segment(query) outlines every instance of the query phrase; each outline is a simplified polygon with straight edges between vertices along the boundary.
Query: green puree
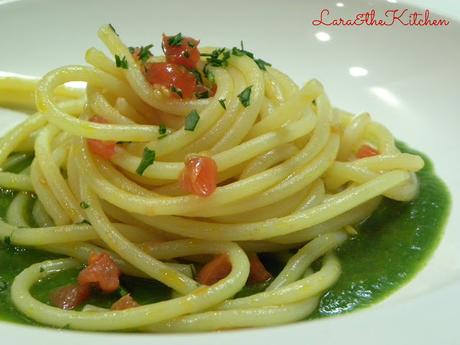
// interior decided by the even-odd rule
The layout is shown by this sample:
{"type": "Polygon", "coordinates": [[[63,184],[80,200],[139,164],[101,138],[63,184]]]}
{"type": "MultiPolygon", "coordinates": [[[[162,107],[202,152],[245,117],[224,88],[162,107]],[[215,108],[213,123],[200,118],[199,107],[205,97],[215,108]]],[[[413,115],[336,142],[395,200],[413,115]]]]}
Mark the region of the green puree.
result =
{"type": "MultiPolygon", "coordinates": [[[[436,247],[442,234],[443,226],[449,211],[450,200],[448,191],[442,181],[435,176],[432,163],[424,156],[426,166],[418,175],[422,189],[416,200],[406,203],[385,200],[371,217],[358,227],[359,234],[348,241],[337,251],[342,264],[343,272],[339,280],[322,298],[318,310],[308,318],[316,318],[343,313],[367,306],[384,298],[407,282],[421,269],[436,247]]],[[[31,324],[35,323],[15,310],[10,298],[9,288],[15,276],[31,264],[58,257],[41,251],[0,244],[0,318],[9,321],[31,324]]],[[[160,283],[132,277],[122,277],[123,288],[129,291],[137,301],[143,304],[169,299],[172,291],[160,283]]],[[[32,295],[48,304],[50,291],[58,287],[75,282],[79,270],[70,270],[49,277],[32,288],[32,295]]],[[[111,295],[96,295],[88,303],[108,307],[121,296],[116,293],[111,295]]],[[[0,190],[0,216],[4,217],[8,207],[15,194],[10,191],[0,190]]],[[[237,296],[244,296],[263,290],[264,285],[244,288],[237,296]]],[[[274,272],[280,271],[280,264],[267,259],[268,268],[274,272]]],[[[412,153],[421,154],[402,144],[398,144],[402,151],[412,153]]]]}

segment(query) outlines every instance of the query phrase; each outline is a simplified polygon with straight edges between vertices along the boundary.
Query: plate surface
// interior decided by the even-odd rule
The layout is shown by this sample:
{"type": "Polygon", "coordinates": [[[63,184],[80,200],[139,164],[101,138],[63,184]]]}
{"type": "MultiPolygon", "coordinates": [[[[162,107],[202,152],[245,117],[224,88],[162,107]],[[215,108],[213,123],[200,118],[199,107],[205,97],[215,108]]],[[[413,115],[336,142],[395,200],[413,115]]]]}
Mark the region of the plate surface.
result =
{"type": "MultiPolygon", "coordinates": [[[[369,111],[373,117],[388,127],[397,137],[429,155],[435,163],[436,171],[448,185],[452,195],[452,209],[443,240],[427,266],[408,284],[383,302],[371,308],[344,316],[265,329],[206,334],[186,335],[96,334],[29,327],[0,322],[1,343],[80,344],[84,342],[111,344],[216,344],[234,344],[238,341],[253,344],[280,344],[284,342],[334,344],[340,342],[358,344],[460,344],[460,334],[456,330],[460,305],[460,233],[457,228],[460,223],[460,211],[457,206],[460,189],[458,150],[460,144],[458,110],[460,62],[460,4],[455,1],[411,1],[419,5],[418,13],[430,9],[430,19],[446,19],[451,22],[446,26],[404,26],[399,23],[386,27],[364,26],[348,27],[342,26],[312,25],[312,21],[319,20],[322,9],[330,9],[325,22],[340,18],[353,18],[357,14],[375,9],[377,16],[382,17],[386,9],[413,10],[408,3],[395,0],[365,2],[352,0],[330,1],[283,1],[279,0],[249,1],[241,0],[223,1],[207,0],[193,1],[36,0],[22,1],[0,0],[0,71],[39,76],[60,65],[84,63],[84,51],[91,46],[103,47],[96,35],[99,25],[112,22],[124,41],[132,45],[156,43],[155,52],[159,53],[159,40],[162,33],[182,32],[201,39],[202,45],[233,47],[243,40],[245,47],[286,73],[301,85],[311,78],[317,78],[323,83],[334,105],[353,112],[369,111]]],[[[0,128],[5,131],[20,120],[12,113],[0,109],[0,128]]]]}

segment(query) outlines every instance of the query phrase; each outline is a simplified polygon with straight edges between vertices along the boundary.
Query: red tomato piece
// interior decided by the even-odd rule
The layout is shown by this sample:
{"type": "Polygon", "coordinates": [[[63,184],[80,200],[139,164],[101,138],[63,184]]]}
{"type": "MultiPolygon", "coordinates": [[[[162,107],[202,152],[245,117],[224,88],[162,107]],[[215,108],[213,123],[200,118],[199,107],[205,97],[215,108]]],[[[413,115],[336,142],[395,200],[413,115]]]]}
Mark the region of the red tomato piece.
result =
{"type": "Polygon", "coordinates": [[[217,184],[217,166],[215,162],[212,158],[203,156],[198,156],[187,160],[181,176],[181,185],[184,190],[192,194],[205,197],[210,195],[215,191],[217,184]]]}
{"type": "Polygon", "coordinates": [[[51,303],[55,306],[67,310],[73,309],[77,307],[83,303],[90,297],[91,289],[89,285],[85,284],[86,285],[69,285],[56,289],[58,290],[53,291],[50,297],[51,303]]]}
{"type": "MultiPolygon", "coordinates": [[[[105,141],[94,139],[87,139],[88,146],[91,152],[98,155],[103,158],[107,160],[111,159],[115,153],[116,149],[116,143],[111,141],[105,141]]],[[[107,125],[108,121],[102,117],[95,115],[88,121],[107,125]]]]}
{"type": "Polygon", "coordinates": [[[200,61],[200,53],[198,49],[199,41],[194,39],[190,37],[184,37],[173,45],[170,44],[170,40],[174,37],[178,36],[167,36],[163,34],[163,45],[167,62],[183,66],[190,69],[196,69],[199,61],[200,61]]]}
{"type": "Polygon", "coordinates": [[[231,272],[232,268],[231,263],[229,259],[227,254],[223,254],[214,258],[214,259],[210,261],[205,265],[203,267],[198,273],[197,277],[197,281],[201,284],[208,285],[212,285],[224,278],[231,272]]]}
{"type": "Polygon", "coordinates": [[[106,253],[103,252],[98,254],[92,254],[89,259],[88,266],[80,272],[78,279],[79,285],[96,284],[104,292],[108,293],[113,292],[119,288],[119,279],[121,272],[111,257],[106,253]]]}
{"type": "Polygon", "coordinates": [[[374,156],[379,154],[379,152],[372,147],[366,144],[361,146],[356,155],[356,157],[360,159],[363,158],[374,156]]]}
{"type": "Polygon", "coordinates": [[[153,85],[161,85],[172,91],[171,93],[174,97],[179,98],[190,99],[194,97],[196,90],[196,80],[194,75],[186,70],[185,68],[176,64],[160,62],[162,63],[156,63],[148,64],[146,68],[146,77],[149,83],[153,85]],[[172,89],[175,88],[176,92],[172,89]]]}
{"type": "Polygon", "coordinates": [[[112,310],[123,310],[140,306],[131,296],[130,294],[126,294],[126,295],[122,297],[114,303],[111,307],[112,310]]]}
{"type": "Polygon", "coordinates": [[[93,139],[87,139],[87,141],[90,151],[95,154],[103,158],[103,159],[110,160],[113,156],[114,155],[116,150],[116,146],[115,142],[108,141],[104,141],[93,139]]]}
{"type": "Polygon", "coordinates": [[[249,255],[250,267],[250,271],[248,279],[248,282],[253,284],[255,283],[259,283],[264,282],[273,278],[273,277],[270,272],[267,271],[263,264],[260,260],[256,253],[251,255],[249,255]]]}

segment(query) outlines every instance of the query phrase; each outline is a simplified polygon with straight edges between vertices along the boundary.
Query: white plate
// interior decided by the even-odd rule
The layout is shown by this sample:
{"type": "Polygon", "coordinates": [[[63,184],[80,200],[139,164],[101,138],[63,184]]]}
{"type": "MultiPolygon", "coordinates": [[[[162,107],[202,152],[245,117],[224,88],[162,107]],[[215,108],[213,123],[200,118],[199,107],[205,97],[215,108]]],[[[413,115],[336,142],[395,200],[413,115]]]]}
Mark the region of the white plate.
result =
{"type": "MultiPolygon", "coordinates": [[[[460,222],[460,213],[456,206],[460,189],[458,150],[460,146],[458,101],[460,77],[460,23],[451,18],[447,27],[417,27],[397,25],[389,27],[354,27],[312,26],[312,20],[319,18],[321,8],[329,8],[331,17],[350,17],[373,8],[381,15],[384,9],[403,9],[409,6],[395,0],[363,2],[346,0],[337,1],[246,1],[242,0],[162,1],[57,0],[27,1],[0,0],[0,70],[37,76],[64,64],[84,63],[84,51],[91,46],[102,46],[95,35],[100,24],[113,23],[125,41],[133,45],[159,42],[161,32],[174,33],[180,31],[202,39],[202,45],[235,46],[243,39],[246,47],[302,83],[313,77],[322,80],[335,106],[356,112],[366,110],[383,123],[399,138],[426,153],[434,160],[437,172],[448,185],[452,194],[453,207],[442,243],[425,269],[410,283],[382,303],[365,310],[339,317],[267,329],[192,335],[95,334],[55,330],[0,323],[1,341],[14,343],[79,344],[85,342],[111,344],[228,344],[239,342],[254,344],[282,343],[361,344],[460,344],[460,335],[457,331],[460,287],[460,237],[457,227],[460,222]]],[[[460,7],[457,1],[426,1],[423,6],[435,6],[439,14],[431,13],[433,19],[449,15],[460,19],[460,7]]],[[[2,128],[13,123],[13,117],[1,113],[2,128]]]]}

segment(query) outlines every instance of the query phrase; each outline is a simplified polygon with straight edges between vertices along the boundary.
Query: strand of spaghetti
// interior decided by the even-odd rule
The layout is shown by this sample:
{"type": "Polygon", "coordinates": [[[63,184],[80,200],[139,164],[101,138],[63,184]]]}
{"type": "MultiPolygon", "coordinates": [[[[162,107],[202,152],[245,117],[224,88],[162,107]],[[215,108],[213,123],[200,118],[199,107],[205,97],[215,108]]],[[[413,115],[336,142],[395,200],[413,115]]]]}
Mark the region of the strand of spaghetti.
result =
{"type": "Polygon", "coordinates": [[[315,310],[319,300],[318,297],[313,297],[307,300],[286,305],[252,308],[237,310],[211,311],[180,317],[166,322],[158,323],[145,327],[141,328],[141,331],[154,332],[199,332],[251,327],[267,327],[289,323],[304,319],[315,310]]]}
{"type": "Polygon", "coordinates": [[[48,214],[45,209],[42,203],[39,199],[37,199],[34,204],[32,211],[32,215],[36,223],[41,227],[50,227],[54,226],[54,223],[52,219],[48,214]]]}
{"type": "Polygon", "coordinates": [[[106,73],[89,67],[79,66],[66,66],[52,71],[45,75],[41,80],[37,88],[37,106],[41,113],[43,113],[48,121],[68,133],[89,138],[104,140],[121,141],[135,141],[144,142],[156,139],[158,135],[158,126],[150,125],[121,125],[101,124],[80,120],[61,110],[52,100],[50,96],[56,87],[70,81],[84,81],[90,84],[94,87],[105,88],[111,92],[118,95],[122,95],[134,106],[147,112],[146,106],[140,101],[134,93],[125,83],[106,73]]]}
{"type": "Polygon", "coordinates": [[[4,188],[8,188],[16,190],[27,191],[33,191],[33,188],[31,180],[29,176],[7,172],[0,172],[0,186],[4,188]]]}
{"type": "Polygon", "coordinates": [[[270,241],[281,244],[287,244],[304,243],[315,238],[316,236],[327,233],[337,231],[351,224],[358,224],[366,219],[372,214],[381,202],[381,197],[376,197],[342,214],[318,224],[298,231],[291,234],[271,238],[270,241]]]}
{"type": "Polygon", "coordinates": [[[122,69],[116,67],[115,62],[107,57],[104,53],[99,50],[95,48],[89,48],[85,54],[85,61],[96,68],[105,72],[112,75],[118,79],[125,79],[122,69]]]}
{"type": "Polygon", "coordinates": [[[71,223],[71,220],[56,198],[51,191],[36,159],[31,163],[31,179],[33,186],[35,192],[42,203],[46,211],[51,217],[56,225],[63,225],[71,223]]]}
{"type": "Polygon", "coordinates": [[[342,161],[346,160],[352,152],[353,146],[356,143],[361,141],[367,127],[371,120],[369,113],[362,113],[352,118],[349,124],[345,128],[342,135],[341,140],[341,147],[338,155],[338,159],[342,161]]]}
{"type": "Polygon", "coordinates": [[[334,254],[330,253],[323,258],[322,266],[320,270],[304,278],[284,286],[280,288],[255,294],[250,296],[226,301],[217,309],[222,310],[231,310],[235,309],[259,307],[270,305],[281,305],[298,302],[314,296],[322,292],[335,283],[339,277],[341,272],[340,262],[334,254]]]}
{"type": "Polygon", "coordinates": [[[88,99],[88,103],[93,111],[99,116],[107,120],[108,123],[121,124],[135,124],[135,122],[121,114],[118,110],[111,106],[103,94],[90,85],[88,85],[87,90],[88,99]]]}
{"type": "Polygon", "coordinates": [[[281,145],[267,152],[256,157],[247,164],[244,169],[240,176],[240,179],[243,179],[258,173],[267,169],[293,156],[299,152],[298,148],[293,144],[290,143],[288,144],[281,145]]]}
{"type": "Polygon", "coordinates": [[[60,169],[52,157],[50,145],[52,140],[60,130],[52,125],[48,125],[41,131],[36,140],[35,150],[36,154],[36,159],[47,183],[51,191],[56,197],[62,208],[74,222],[82,222],[85,218],[84,213],[75,197],[69,188],[67,183],[61,174],[60,169]]]}
{"type": "Polygon", "coordinates": [[[18,193],[12,201],[6,213],[6,221],[11,224],[18,227],[28,227],[29,225],[27,220],[25,216],[25,212],[26,206],[31,200],[30,196],[23,192],[18,193]]]}
{"type": "Polygon", "coordinates": [[[158,216],[154,218],[136,214],[135,217],[164,231],[199,239],[240,241],[249,240],[261,240],[292,233],[321,223],[354,208],[394,187],[404,182],[410,177],[407,172],[395,170],[382,175],[362,185],[340,192],[329,198],[327,202],[300,212],[294,213],[286,217],[270,219],[264,221],[245,224],[218,224],[172,216],[158,216]]]}
{"type": "Polygon", "coordinates": [[[309,266],[326,252],[333,250],[343,243],[347,239],[347,235],[343,232],[339,231],[318,236],[300,249],[296,254],[291,257],[282,270],[270,284],[265,291],[273,291],[296,281],[301,277],[309,266]]]}
{"type": "Polygon", "coordinates": [[[195,244],[202,252],[218,254],[226,253],[232,265],[232,270],[227,277],[210,286],[204,286],[187,295],[170,300],[120,311],[94,312],[89,313],[65,310],[55,308],[40,302],[31,296],[29,289],[37,281],[44,278],[51,272],[57,272],[78,266],[78,262],[70,259],[47,261],[33,265],[21,272],[14,280],[11,289],[11,297],[17,309],[32,319],[41,323],[61,327],[66,326],[70,328],[86,330],[116,330],[137,328],[183,315],[205,310],[214,305],[236,294],[243,287],[249,273],[249,262],[243,251],[236,245],[226,242],[203,243],[195,244]]]}
{"type": "Polygon", "coordinates": [[[267,70],[268,74],[272,78],[273,82],[273,84],[276,84],[280,86],[283,92],[284,98],[286,100],[287,100],[294,96],[299,90],[299,88],[297,84],[288,76],[277,69],[272,67],[268,67],[267,70]]]}
{"type": "Polygon", "coordinates": [[[239,115],[229,129],[225,132],[223,136],[211,149],[211,153],[218,153],[227,150],[232,147],[241,143],[251,129],[260,111],[262,104],[264,92],[264,85],[262,73],[253,60],[246,56],[239,57],[234,57],[230,58],[230,63],[242,71],[250,88],[250,105],[244,106],[244,110],[240,111],[239,115]]]}
{"type": "Polygon", "coordinates": [[[278,128],[289,121],[298,118],[298,114],[304,112],[309,106],[311,102],[324,92],[322,85],[316,80],[312,79],[294,96],[281,106],[276,109],[273,114],[260,121],[252,127],[251,131],[248,134],[247,139],[253,138],[278,128]]]}

